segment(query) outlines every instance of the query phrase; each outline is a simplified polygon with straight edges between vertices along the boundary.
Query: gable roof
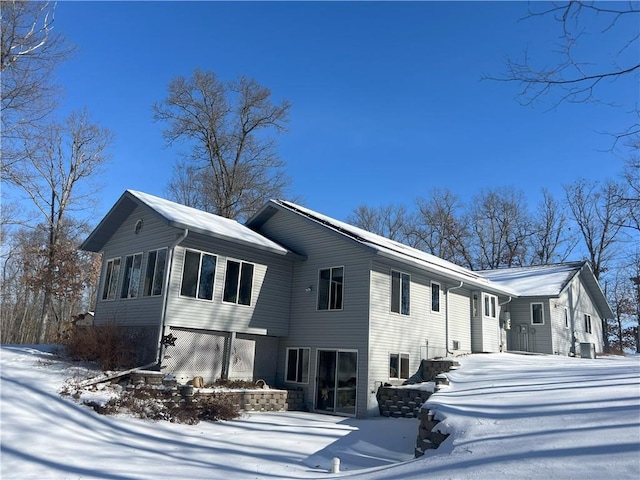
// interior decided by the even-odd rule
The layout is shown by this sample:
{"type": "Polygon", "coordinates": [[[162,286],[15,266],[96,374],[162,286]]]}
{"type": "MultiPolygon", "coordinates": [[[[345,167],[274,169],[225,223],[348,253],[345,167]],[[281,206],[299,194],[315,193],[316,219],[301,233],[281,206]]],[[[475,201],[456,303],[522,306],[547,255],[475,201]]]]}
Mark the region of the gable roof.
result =
{"type": "Polygon", "coordinates": [[[478,273],[455,264],[428,253],[335,219],[288,201],[280,200],[272,200],[247,221],[247,225],[257,228],[280,209],[292,212],[363,245],[371,249],[380,255],[450,278],[455,281],[461,281],[470,286],[509,296],[518,296],[511,288],[494,283],[478,273]]]}
{"type": "Polygon", "coordinates": [[[494,282],[514,290],[522,297],[558,297],[565,289],[574,277],[580,274],[595,304],[603,318],[613,318],[614,315],[598,282],[594,275],[589,262],[585,261],[577,261],[557,264],[523,267],[508,268],[480,271],[479,273],[494,282]]]}
{"type": "Polygon", "coordinates": [[[281,255],[291,253],[286,248],[243,225],[234,220],[222,217],[145,193],[132,190],[126,190],[116,203],[82,244],[80,248],[88,251],[99,252],[119,227],[138,206],[145,206],[167,222],[169,226],[181,229],[187,229],[207,236],[242,244],[281,255]]]}

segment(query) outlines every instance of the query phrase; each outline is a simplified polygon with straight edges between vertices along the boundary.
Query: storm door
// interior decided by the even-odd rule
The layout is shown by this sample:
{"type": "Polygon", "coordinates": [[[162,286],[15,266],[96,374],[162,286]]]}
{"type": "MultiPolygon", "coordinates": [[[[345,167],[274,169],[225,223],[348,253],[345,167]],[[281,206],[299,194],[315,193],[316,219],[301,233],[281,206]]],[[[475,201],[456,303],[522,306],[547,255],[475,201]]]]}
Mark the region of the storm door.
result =
{"type": "Polygon", "coordinates": [[[356,415],[357,367],[357,351],[318,350],[317,367],[316,396],[315,409],[320,412],[325,412],[346,415],[356,415]]]}

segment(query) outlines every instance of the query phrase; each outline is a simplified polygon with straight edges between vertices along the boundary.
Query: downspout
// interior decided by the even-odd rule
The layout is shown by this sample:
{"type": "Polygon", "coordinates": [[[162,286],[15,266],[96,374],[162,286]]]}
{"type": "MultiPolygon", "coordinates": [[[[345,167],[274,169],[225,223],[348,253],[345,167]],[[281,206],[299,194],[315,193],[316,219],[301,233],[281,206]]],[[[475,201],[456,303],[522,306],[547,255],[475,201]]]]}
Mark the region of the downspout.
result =
{"type": "Polygon", "coordinates": [[[446,343],[445,348],[447,356],[451,353],[453,356],[453,352],[449,350],[449,292],[455,289],[463,288],[463,281],[460,281],[460,284],[457,286],[450,287],[445,290],[445,341],[446,343]]]}
{"type": "Polygon", "coordinates": [[[161,363],[163,351],[162,339],[164,335],[166,315],[168,306],[169,288],[171,276],[173,268],[173,259],[175,247],[183,241],[189,235],[189,231],[186,227],[182,234],[178,237],[176,241],[169,246],[167,262],[167,273],[163,287],[163,302],[157,344],[156,365],[161,366],[161,363]]]}

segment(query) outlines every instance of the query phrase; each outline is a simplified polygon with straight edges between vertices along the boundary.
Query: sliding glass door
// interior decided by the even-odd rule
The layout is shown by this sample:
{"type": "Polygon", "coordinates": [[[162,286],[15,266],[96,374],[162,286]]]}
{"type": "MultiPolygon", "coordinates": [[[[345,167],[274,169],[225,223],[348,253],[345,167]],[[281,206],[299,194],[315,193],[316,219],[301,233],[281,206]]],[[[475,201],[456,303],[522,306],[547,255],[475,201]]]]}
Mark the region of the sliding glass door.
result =
{"type": "Polygon", "coordinates": [[[324,412],[348,415],[356,415],[357,369],[357,351],[325,350],[317,350],[317,376],[315,409],[320,412],[324,412]]]}

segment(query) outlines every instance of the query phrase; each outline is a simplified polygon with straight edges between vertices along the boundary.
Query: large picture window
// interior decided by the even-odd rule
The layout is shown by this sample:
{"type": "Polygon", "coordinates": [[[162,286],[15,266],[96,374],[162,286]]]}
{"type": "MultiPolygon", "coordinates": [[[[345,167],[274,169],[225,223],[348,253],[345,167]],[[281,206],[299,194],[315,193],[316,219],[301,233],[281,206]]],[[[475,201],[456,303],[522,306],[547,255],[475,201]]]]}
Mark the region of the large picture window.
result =
{"type": "Polygon", "coordinates": [[[106,271],[102,298],[104,300],[114,300],[116,296],[117,287],[121,262],[121,258],[115,258],[107,261],[106,271]]]}
{"type": "Polygon", "coordinates": [[[318,310],[338,310],[342,309],[343,303],[343,291],[344,267],[332,267],[334,268],[323,269],[319,271],[318,294],[318,310]]]}
{"type": "Polygon", "coordinates": [[[123,282],[121,292],[121,298],[137,298],[140,284],[142,259],[142,253],[127,256],[125,260],[123,282]]]}
{"type": "Polygon", "coordinates": [[[185,253],[181,289],[181,295],[194,298],[212,300],[216,265],[216,256],[209,254],[190,250],[186,250],[185,253]]]}
{"type": "Polygon", "coordinates": [[[536,325],[536,324],[540,325],[544,324],[544,320],[543,303],[531,303],[531,324],[536,325]]]}
{"type": "Polygon", "coordinates": [[[303,383],[308,383],[309,379],[309,358],[310,348],[287,348],[287,364],[286,379],[288,382],[303,383]]]}
{"type": "Polygon", "coordinates": [[[396,271],[391,271],[391,312],[398,313],[404,315],[410,315],[410,275],[396,271]]]}
{"type": "Polygon", "coordinates": [[[143,289],[143,296],[157,296],[162,294],[164,275],[166,266],[167,248],[148,252],[147,263],[143,289]]]}
{"type": "Polygon", "coordinates": [[[242,305],[250,305],[252,292],[254,265],[249,263],[231,260],[227,260],[227,264],[223,297],[224,302],[234,303],[242,305]]]}
{"type": "Polygon", "coordinates": [[[389,378],[405,379],[409,379],[409,354],[397,353],[391,353],[389,359],[389,378]]]}
{"type": "Polygon", "coordinates": [[[440,284],[433,282],[431,284],[431,292],[432,296],[431,301],[431,310],[434,312],[439,312],[440,310],[440,284]]]}

